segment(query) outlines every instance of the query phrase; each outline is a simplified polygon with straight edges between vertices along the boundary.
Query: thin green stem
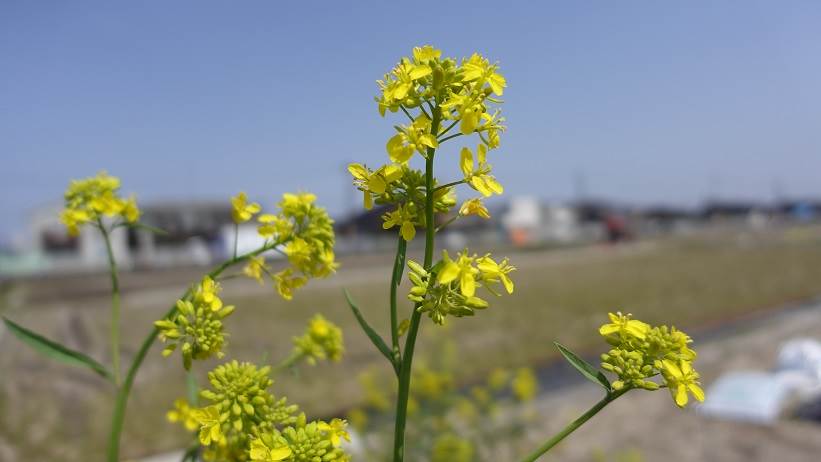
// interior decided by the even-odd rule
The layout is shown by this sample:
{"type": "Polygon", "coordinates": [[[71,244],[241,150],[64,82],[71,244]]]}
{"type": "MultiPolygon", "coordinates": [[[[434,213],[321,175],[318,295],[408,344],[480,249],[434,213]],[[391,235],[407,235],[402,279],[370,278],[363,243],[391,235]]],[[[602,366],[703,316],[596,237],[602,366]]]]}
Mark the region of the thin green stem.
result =
{"type": "Polygon", "coordinates": [[[398,236],[398,241],[392,276],[390,292],[390,303],[391,331],[392,347],[395,363],[401,362],[401,353],[399,345],[397,305],[397,291],[400,284],[405,264],[407,243],[401,235],[398,236]]]}
{"type": "MultiPolygon", "coordinates": [[[[404,440],[411,375],[413,355],[421,318],[421,314],[415,305],[412,315],[403,352],[399,378],[394,441],[394,462],[402,462],[404,457],[404,440]]],[[[425,188],[426,194],[425,199],[425,245],[424,268],[430,271],[434,247],[435,226],[434,221],[434,162],[435,148],[428,148],[426,158],[425,181],[425,188]]],[[[438,106],[432,108],[433,117],[431,125],[431,133],[437,133],[441,120],[441,111],[438,106]]]]}
{"type": "MultiPolygon", "coordinates": [[[[118,391],[111,423],[107,453],[107,462],[118,462],[120,438],[122,432],[128,398],[137,373],[149,350],[158,335],[158,330],[155,326],[144,340],[127,372],[125,379],[118,391]]],[[[224,262],[207,274],[213,279],[217,278],[220,274],[230,267],[282,244],[278,242],[268,244],[251,252],[233,258],[224,262]]],[[[178,309],[173,305],[161,319],[166,319],[174,315],[178,309]]],[[[188,299],[191,295],[190,288],[183,293],[181,299],[188,299]]]]}
{"type": "Polygon", "coordinates": [[[436,140],[439,144],[444,143],[444,142],[449,140],[464,135],[461,133],[455,133],[457,134],[450,135],[444,138],[440,139],[436,140]]]}
{"type": "Polygon", "coordinates": [[[458,214],[448,220],[435,228],[435,233],[438,233],[447,226],[449,225],[461,217],[461,216],[462,215],[458,214]]]}
{"type": "Polygon", "coordinates": [[[111,243],[110,234],[99,217],[97,223],[105,242],[108,260],[112,289],[112,298],[110,326],[110,343],[112,359],[112,366],[115,385],[119,387],[121,374],[120,361],[120,293],[118,271],[111,243]]]}
{"type": "Polygon", "coordinates": [[[294,349],[291,354],[278,364],[273,367],[272,369],[274,373],[277,373],[290,368],[294,366],[298,361],[304,358],[305,354],[301,351],[294,349]]]}
{"type": "Polygon", "coordinates": [[[404,112],[404,113],[410,120],[412,123],[415,119],[413,117],[406,108],[402,105],[400,105],[401,110],[404,112]]]}
{"type": "Polygon", "coordinates": [[[597,403],[581,416],[572,422],[563,429],[548,440],[533,452],[521,459],[521,462],[532,462],[537,460],[565,438],[585,423],[610,403],[628,391],[629,387],[624,389],[610,393],[597,403]]]}
{"type": "Polygon", "coordinates": [[[460,120],[456,119],[447,127],[444,130],[437,134],[437,138],[446,134],[458,123],[460,122],[458,121],[460,120]]]}
{"type": "Polygon", "coordinates": [[[452,182],[442,185],[436,187],[433,191],[435,193],[441,190],[463,184],[467,183],[464,179],[462,180],[452,182]]]}

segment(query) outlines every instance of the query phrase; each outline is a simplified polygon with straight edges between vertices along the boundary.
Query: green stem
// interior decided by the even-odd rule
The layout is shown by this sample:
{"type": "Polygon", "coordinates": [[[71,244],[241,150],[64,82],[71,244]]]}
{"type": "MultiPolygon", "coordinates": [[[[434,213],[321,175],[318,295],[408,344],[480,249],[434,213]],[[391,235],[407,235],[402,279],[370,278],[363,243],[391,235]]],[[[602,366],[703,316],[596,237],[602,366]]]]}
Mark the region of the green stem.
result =
{"type": "Polygon", "coordinates": [[[462,179],[464,180],[460,180],[452,182],[442,185],[438,186],[433,190],[434,192],[435,193],[443,189],[449,188],[455,186],[466,183],[466,180],[462,179]]]}
{"type": "Polygon", "coordinates": [[[450,135],[444,138],[437,140],[437,141],[439,144],[444,143],[444,142],[449,140],[463,135],[462,133],[458,133],[456,134],[450,135]]]}
{"type": "Polygon", "coordinates": [[[533,462],[546,453],[565,438],[585,423],[610,403],[628,391],[628,387],[624,389],[610,393],[601,400],[581,416],[572,422],[534,451],[522,459],[521,462],[533,462]]]}
{"type": "Polygon", "coordinates": [[[455,120],[446,128],[437,135],[437,138],[446,134],[458,123],[459,123],[459,119],[455,120]]]}
{"type": "MultiPolygon", "coordinates": [[[[107,457],[107,462],[118,462],[120,437],[123,428],[127,402],[135,377],[150,348],[157,337],[158,329],[154,327],[143,342],[126,374],[125,380],[118,391],[110,427],[107,457]]],[[[224,262],[210,272],[208,276],[214,279],[230,267],[282,244],[281,242],[267,244],[251,252],[236,257],[224,262]]],[[[178,311],[175,304],[161,319],[166,319],[173,316],[178,311]]],[[[191,294],[190,288],[182,295],[181,299],[187,299],[191,294]]]]}
{"type": "Polygon", "coordinates": [[[391,335],[393,352],[395,362],[401,362],[401,354],[399,344],[397,306],[397,290],[401,280],[405,264],[407,243],[400,234],[398,238],[397,248],[392,275],[390,294],[391,335]]]}
{"type": "Polygon", "coordinates": [[[112,366],[115,385],[119,387],[121,374],[120,361],[120,293],[118,272],[116,263],[111,244],[110,236],[109,232],[103,224],[101,219],[97,218],[97,223],[105,242],[108,260],[112,289],[112,298],[110,326],[110,342],[112,358],[112,366]]]}
{"type": "Polygon", "coordinates": [[[290,355],[278,364],[273,367],[272,369],[274,373],[277,373],[290,368],[296,364],[300,360],[305,356],[303,352],[298,350],[293,350],[290,355]]]}
{"type": "MultiPolygon", "coordinates": [[[[404,457],[404,442],[413,355],[421,317],[421,313],[415,307],[412,315],[403,353],[399,377],[394,442],[394,462],[402,462],[404,457]]],[[[434,234],[435,230],[434,217],[434,162],[435,148],[428,148],[426,158],[425,181],[426,198],[425,207],[425,245],[424,268],[430,271],[434,247],[434,234]]],[[[441,111],[437,105],[432,111],[433,115],[431,126],[431,133],[437,133],[441,119],[441,111]]]]}

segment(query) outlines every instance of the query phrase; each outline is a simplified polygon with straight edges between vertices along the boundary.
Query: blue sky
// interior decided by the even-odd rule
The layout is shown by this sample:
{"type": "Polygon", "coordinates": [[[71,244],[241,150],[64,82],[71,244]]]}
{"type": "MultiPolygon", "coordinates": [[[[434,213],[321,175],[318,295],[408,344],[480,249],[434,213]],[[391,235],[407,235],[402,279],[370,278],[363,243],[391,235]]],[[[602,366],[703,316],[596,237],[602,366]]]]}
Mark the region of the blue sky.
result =
{"type": "MultiPolygon", "coordinates": [[[[316,192],[333,213],[343,213],[356,199],[343,168],[348,161],[383,162],[393,120],[379,118],[373,99],[376,80],[415,45],[430,43],[457,57],[478,51],[499,62],[508,81],[504,109],[510,128],[491,160],[508,193],[562,199],[573,195],[573,178],[583,172],[589,194],[640,203],[696,204],[706,196],[772,199],[774,189],[792,196],[821,195],[821,5],[817,2],[432,2],[215,2],[31,2],[6,0],[0,6],[0,236],[7,238],[22,231],[29,209],[57,201],[69,179],[91,175],[103,168],[123,179],[124,192],[136,192],[141,202],[191,198],[224,199],[242,189],[270,206],[282,192],[302,189],[316,192]]],[[[456,145],[440,157],[442,178],[457,175],[456,145]]]]}

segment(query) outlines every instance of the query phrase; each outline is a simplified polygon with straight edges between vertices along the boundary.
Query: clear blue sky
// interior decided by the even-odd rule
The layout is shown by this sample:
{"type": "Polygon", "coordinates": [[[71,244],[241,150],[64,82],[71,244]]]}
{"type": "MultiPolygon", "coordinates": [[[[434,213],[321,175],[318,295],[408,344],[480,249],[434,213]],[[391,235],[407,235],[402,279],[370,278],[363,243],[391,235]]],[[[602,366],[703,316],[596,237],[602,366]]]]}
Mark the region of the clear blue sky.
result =
{"type": "MultiPolygon", "coordinates": [[[[439,2],[355,2],[208,2],[38,2],[6,0],[0,6],[0,237],[21,231],[30,208],[58,201],[69,178],[91,175],[103,168],[123,178],[124,192],[136,192],[142,202],[174,198],[224,199],[241,189],[271,205],[281,192],[300,189],[315,191],[333,213],[341,213],[355,200],[342,166],[353,159],[374,164],[385,159],[384,144],[392,132],[391,120],[379,118],[373,99],[376,80],[415,45],[430,43],[457,57],[478,51],[500,62],[509,84],[504,108],[510,129],[492,158],[497,175],[511,193],[561,199],[573,196],[573,175],[583,171],[589,194],[642,203],[694,204],[707,196],[771,199],[776,188],[791,196],[821,195],[821,3],[815,1],[629,2],[439,2]]],[[[456,154],[442,175],[456,175],[456,154]]]]}

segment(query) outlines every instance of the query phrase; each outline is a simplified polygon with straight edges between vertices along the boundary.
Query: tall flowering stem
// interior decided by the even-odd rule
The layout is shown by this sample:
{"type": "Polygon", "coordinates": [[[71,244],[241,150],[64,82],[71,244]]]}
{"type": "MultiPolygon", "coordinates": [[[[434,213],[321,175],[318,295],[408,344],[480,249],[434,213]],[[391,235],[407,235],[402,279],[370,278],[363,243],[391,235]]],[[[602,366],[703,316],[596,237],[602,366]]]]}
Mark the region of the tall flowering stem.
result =
{"type": "Polygon", "coordinates": [[[120,291],[118,271],[111,243],[109,230],[105,226],[100,218],[97,218],[97,225],[103,237],[106,247],[110,275],[112,288],[112,299],[110,323],[110,338],[113,375],[115,384],[119,386],[121,377],[120,354],[120,291]]]}
{"type": "Polygon", "coordinates": [[[397,249],[394,264],[390,292],[390,299],[391,333],[393,360],[396,364],[401,360],[401,353],[399,345],[399,324],[397,310],[397,291],[400,284],[405,264],[407,243],[401,235],[398,238],[397,249]]]}
{"type": "Polygon", "coordinates": [[[522,459],[521,462],[531,462],[535,461],[584,424],[610,403],[628,391],[628,387],[615,392],[609,393],[597,403],[581,416],[569,424],[564,428],[531,453],[522,459]]]}
{"type": "MultiPolygon", "coordinates": [[[[144,340],[128,370],[124,381],[118,390],[110,428],[107,455],[107,462],[118,462],[119,458],[120,437],[122,432],[128,398],[138,371],[142,364],[149,350],[158,336],[159,329],[155,326],[144,340]]],[[[208,275],[211,279],[216,279],[225,271],[233,266],[246,261],[282,244],[281,242],[273,242],[248,253],[231,258],[212,270],[208,275]]],[[[179,309],[174,304],[163,317],[163,319],[173,317],[179,309]]],[[[186,300],[191,296],[191,289],[187,289],[180,299],[186,300]]]]}
{"type": "MultiPolygon", "coordinates": [[[[396,412],[394,443],[394,462],[401,462],[404,458],[404,440],[413,356],[422,313],[418,310],[416,305],[412,315],[403,354],[399,377],[398,394],[396,412]]],[[[429,147],[427,151],[425,170],[425,243],[424,265],[425,270],[430,271],[432,266],[432,260],[435,243],[434,202],[434,164],[435,148],[429,147]]],[[[433,109],[433,119],[431,125],[431,133],[437,133],[441,122],[441,111],[437,104],[433,109]]]]}

